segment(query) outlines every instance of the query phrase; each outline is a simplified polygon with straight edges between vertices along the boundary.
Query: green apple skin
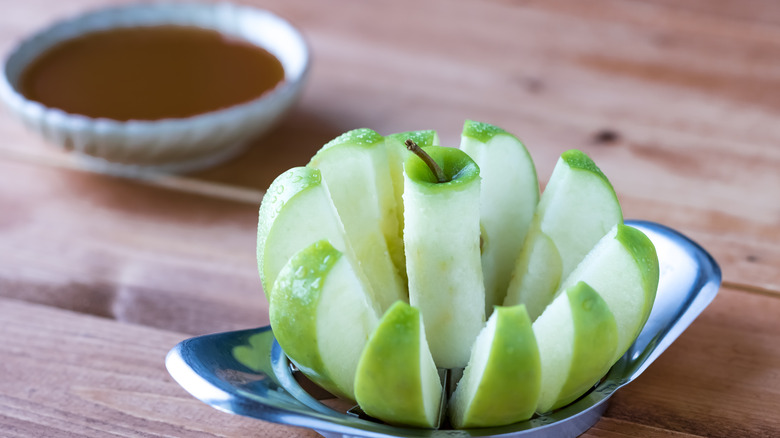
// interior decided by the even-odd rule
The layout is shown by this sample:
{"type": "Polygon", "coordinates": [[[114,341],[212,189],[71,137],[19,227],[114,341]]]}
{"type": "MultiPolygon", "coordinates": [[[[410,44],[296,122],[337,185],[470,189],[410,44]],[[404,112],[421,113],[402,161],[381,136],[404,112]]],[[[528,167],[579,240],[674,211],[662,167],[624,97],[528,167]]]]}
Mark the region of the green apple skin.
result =
{"type": "Polygon", "coordinates": [[[486,316],[490,313],[495,305],[503,303],[514,267],[517,260],[539,199],[539,187],[535,167],[530,155],[521,141],[501,128],[485,123],[467,120],[462,131],[460,149],[472,157],[479,167],[482,179],[480,201],[482,233],[482,266],[485,285],[486,305],[486,316]]]}
{"type": "Polygon", "coordinates": [[[372,130],[363,128],[350,131],[327,143],[311,160],[308,166],[320,170],[331,194],[333,202],[345,229],[346,237],[355,254],[356,259],[374,294],[374,299],[384,311],[397,300],[408,300],[408,293],[404,276],[397,268],[393,260],[391,246],[396,249],[402,245],[402,237],[398,234],[399,226],[397,219],[396,204],[384,138],[372,130]]]}
{"type": "Polygon", "coordinates": [[[405,147],[405,140],[410,139],[421,147],[439,145],[438,133],[432,130],[420,130],[391,134],[385,137],[385,148],[387,149],[388,163],[393,186],[398,227],[396,238],[388,240],[388,246],[390,250],[390,254],[397,268],[402,275],[406,284],[408,280],[406,274],[406,264],[403,243],[404,216],[403,209],[403,197],[404,185],[403,164],[406,158],[413,154],[405,147]]]}
{"type": "Polygon", "coordinates": [[[584,282],[578,282],[560,294],[533,324],[533,330],[539,343],[542,371],[541,392],[537,412],[544,413],[565,406],[578,398],[590,389],[609,369],[614,363],[613,359],[617,346],[618,330],[614,315],[597,291],[584,282]]]}
{"type": "Polygon", "coordinates": [[[523,305],[509,307],[496,307],[485,327],[480,333],[474,345],[469,363],[450,400],[449,407],[450,420],[453,426],[459,429],[466,428],[500,426],[522,421],[531,417],[535,411],[539,399],[542,371],[539,353],[531,321],[523,305]]]}
{"type": "Polygon", "coordinates": [[[326,238],[340,251],[349,253],[350,249],[344,238],[344,228],[333,205],[330,194],[323,181],[319,170],[306,167],[297,167],[288,170],[277,177],[270,186],[265,194],[260,207],[257,237],[257,256],[259,273],[266,298],[270,300],[270,291],[279,272],[293,254],[314,242],[326,238]]]}
{"type": "Polygon", "coordinates": [[[391,424],[427,428],[432,428],[437,426],[442,392],[442,387],[433,359],[426,343],[424,325],[419,310],[403,302],[399,301],[390,307],[380,320],[365,346],[359,361],[355,378],[355,393],[358,404],[369,415],[391,424]]]}
{"type": "Polygon", "coordinates": [[[652,309],[659,281],[659,265],[655,247],[648,237],[638,229],[620,223],[609,231],[561,285],[561,291],[578,282],[585,281],[597,291],[608,305],[615,317],[618,329],[618,344],[613,362],[620,358],[635,340],[646,322],[652,309]]]}
{"type": "MultiPolygon", "coordinates": [[[[558,260],[538,260],[539,256],[520,257],[513,271],[504,305],[509,306],[522,303],[527,305],[527,309],[532,319],[537,318],[544,309],[543,305],[551,301],[557,289],[549,287],[563,281],[602,237],[615,225],[623,221],[621,208],[613,188],[606,177],[587,155],[577,150],[569,150],[562,154],[554,169],[547,186],[542,194],[522,250],[527,252],[537,245],[542,233],[551,239],[557,251],[558,260]],[[530,262],[537,264],[560,263],[561,270],[558,279],[548,279],[538,275],[528,275],[530,262]]],[[[544,252],[554,258],[553,251],[544,252]]]]}
{"type": "Polygon", "coordinates": [[[365,343],[378,322],[378,316],[352,266],[346,258],[326,240],[320,240],[294,254],[278,275],[271,293],[272,297],[269,309],[270,322],[276,339],[289,358],[311,380],[337,396],[355,400],[354,380],[358,362],[365,343]]]}
{"type": "Polygon", "coordinates": [[[427,339],[437,367],[445,368],[461,368],[467,365],[472,344],[485,323],[484,304],[484,286],[481,268],[479,208],[480,179],[478,166],[466,153],[454,148],[432,146],[424,149],[440,166],[450,181],[439,183],[427,165],[417,156],[408,157],[404,164],[405,174],[404,204],[405,224],[404,237],[410,304],[419,308],[425,322],[427,339]]]}

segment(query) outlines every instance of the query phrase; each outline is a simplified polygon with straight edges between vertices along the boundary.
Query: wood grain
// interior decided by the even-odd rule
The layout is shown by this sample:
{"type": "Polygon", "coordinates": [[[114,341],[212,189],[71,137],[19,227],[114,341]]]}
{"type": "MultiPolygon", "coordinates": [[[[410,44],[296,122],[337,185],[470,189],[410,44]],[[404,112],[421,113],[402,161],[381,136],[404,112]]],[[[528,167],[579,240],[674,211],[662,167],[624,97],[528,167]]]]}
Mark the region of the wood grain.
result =
{"type": "MultiPolygon", "coordinates": [[[[135,434],[187,436],[240,436],[251,432],[264,436],[313,436],[307,432],[220,413],[191,398],[173,382],[164,370],[163,360],[167,350],[187,336],[181,334],[127,324],[13,300],[0,299],[0,355],[5,358],[0,367],[0,418],[21,436],[66,436],[70,431],[93,437],[109,432],[118,436],[131,436],[135,434]]],[[[780,387],[780,346],[772,341],[780,335],[780,329],[774,317],[780,310],[780,302],[776,298],[725,289],[702,315],[639,379],[616,393],[603,420],[584,436],[772,436],[780,432],[780,421],[775,414],[780,406],[780,392],[771,389],[780,387]]]]}
{"type": "Polygon", "coordinates": [[[257,206],[178,192],[92,174],[0,161],[0,203],[3,207],[0,225],[0,296],[11,297],[135,323],[195,334],[259,326],[268,324],[267,306],[258,277],[254,251],[257,222],[257,206]]]}
{"type": "Polygon", "coordinates": [[[776,317],[780,312],[780,302],[777,298],[723,288],[712,304],[642,376],[617,392],[606,415],[610,417],[645,424],[657,428],[714,437],[757,436],[777,436],[780,432],[780,418],[777,414],[780,410],[780,345],[776,341],[780,333],[780,326],[776,317]]]}
{"type": "Polygon", "coordinates": [[[38,305],[0,298],[0,399],[0,435],[7,437],[66,437],[73,436],[96,437],[138,437],[142,436],[211,437],[257,436],[280,437],[313,437],[318,435],[312,431],[282,426],[219,412],[193,398],[171,379],[164,368],[164,360],[168,350],[186,337],[185,335],[132,325],[38,305]]]}
{"type": "MultiPolygon", "coordinates": [[[[277,174],[290,167],[305,164],[316,149],[344,130],[365,126],[387,133],[420,128],[438,129],[444,144],[455,145],[464,118],[492,121],[524,138],[534,157],[541,181],[546,181],[559,153],[577,147],[589,153],[610,177],[626,207],[626,216],[663,222],[694,237],[722,262],[727,282],[780,292],[780,200],[780,148],[780,130],[776,126],[780,103],[773,92],[780,82],[775,60],[780,56],[780,31],[768,11],[778,9],[768,1],[753,1],[738,14],[726,2],[705,11],[700,1],[684,6],[663,2],[597,0],[586,4],[575,1],[535,2],[447,2],[435,0],[416,3],[413,14],[399,14],[396,4],[341,0],[301,7],[293,2],[267,2],[262,4],[301,26],[312,46],[314,61],[311,80],[299,105],[286,121],[239,158],[221,166],[189,176],[196,181],[263,190],[277,174]],[[364,20],[366,16],[389,17],[382,20],[364,20]],[[410,31],[400,31],[397,22],[403,22],[410,31]],[[452,29],[479,29],[459,33],[452,29]]],[[[27,7],[40,13],[18,11],[0,18],[0,35],[5,46],[48,21],[101,3],[93,0],[80,0],[50,9],[47,0],[32,0],[27,7]]],[[[45,161],[42,157],[68,158],[51,151],[10,117],[0,117],[1,149],[45,161]]]]}

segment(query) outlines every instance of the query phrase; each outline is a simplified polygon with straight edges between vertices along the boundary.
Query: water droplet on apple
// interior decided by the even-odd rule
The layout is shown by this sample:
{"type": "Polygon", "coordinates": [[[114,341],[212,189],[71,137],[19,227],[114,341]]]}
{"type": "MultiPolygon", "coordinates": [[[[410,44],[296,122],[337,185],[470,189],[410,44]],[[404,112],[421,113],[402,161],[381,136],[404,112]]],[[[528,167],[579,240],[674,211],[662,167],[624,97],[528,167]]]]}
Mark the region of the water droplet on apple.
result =
{"type": "Polygon", "coordinates": [[[594,305],[594,300],[592,299],[587,299],[582,302],[582,306],[584,310],[589,311],[593,309],[594,305]]]}

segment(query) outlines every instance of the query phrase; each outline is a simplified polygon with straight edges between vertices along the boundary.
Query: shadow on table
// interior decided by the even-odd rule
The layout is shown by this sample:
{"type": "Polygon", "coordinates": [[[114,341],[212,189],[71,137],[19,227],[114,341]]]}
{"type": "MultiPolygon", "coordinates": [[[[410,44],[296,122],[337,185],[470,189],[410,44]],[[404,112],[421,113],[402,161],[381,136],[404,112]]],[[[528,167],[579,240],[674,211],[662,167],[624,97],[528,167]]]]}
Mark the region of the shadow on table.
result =
{"type": "Polygon", "coordinates": [[[358,126],[348,127],[334,126],[319,115],[299,108],[294,110],[274,129],[266,135],[258,139],[244,152],[232,160],[212,168],[186,175],[196,179],[261,190],[266,189],[277,175],[292,167],[306,165],[320,147],[346,130],[360,127],[358,126]]]}

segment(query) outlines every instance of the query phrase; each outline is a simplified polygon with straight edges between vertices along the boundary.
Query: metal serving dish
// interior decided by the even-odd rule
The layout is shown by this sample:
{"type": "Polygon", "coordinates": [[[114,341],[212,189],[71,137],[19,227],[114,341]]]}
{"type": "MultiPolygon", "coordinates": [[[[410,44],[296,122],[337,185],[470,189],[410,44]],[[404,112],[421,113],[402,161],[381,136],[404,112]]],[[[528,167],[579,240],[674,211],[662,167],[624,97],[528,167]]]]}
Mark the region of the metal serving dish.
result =
{"type": "Polygon", "coordinates": [[[647,323],[634,344],[593,389],[575,402],[551,413],[507,426],[465,430],[432,430],[396,427],[364,419],[327,407],[299,385],[286,357],[274,338],[270,327],[202,336],[183,341],[170,351],[166,360],[167,369],[176,381],[196,398],[222,411],[273,422],[313,429],[326,437],[546,437],[572,437],[583,433],[600,419],[607,406],[609,397],[618,389],[638,377],[691,323],[714,299],[721,282],[720,268],[712,257],[696,243],[668,227],[645,221],[626,221],[631,225],[643,231],[655,244],[660,262],[660,280],[655,304],[647,323]]]}

